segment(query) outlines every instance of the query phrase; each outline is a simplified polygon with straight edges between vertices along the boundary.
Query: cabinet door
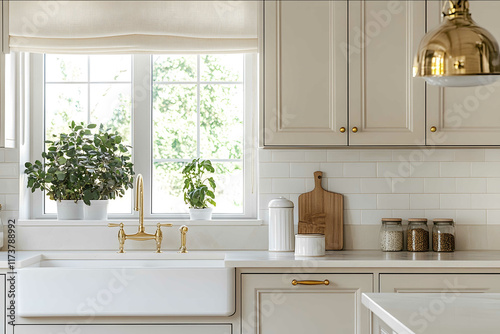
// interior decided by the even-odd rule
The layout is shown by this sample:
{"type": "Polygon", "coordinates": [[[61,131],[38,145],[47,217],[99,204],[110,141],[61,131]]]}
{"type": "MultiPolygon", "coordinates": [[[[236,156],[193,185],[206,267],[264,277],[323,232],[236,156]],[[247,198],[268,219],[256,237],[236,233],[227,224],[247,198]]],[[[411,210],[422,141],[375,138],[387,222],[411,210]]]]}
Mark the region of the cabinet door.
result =
{"type": "Polygon", "coordinates": [[[465,293],[500,293],[500,274],[380,274],[380,292],[385,293],[427,293],[442,292],[465,293]]]}
{"type": "Polygon", "coordinates": [[[129,325],[87,325],[69,324],[67,325],[16,325],[15,330],[15,334],[41,334],[64,333],[95,334],[141,334],[145,333],[152,334],[231,334],[231,324],[223,325],[129,325]]]}
{"type": "Polygon", "coordinates": [[[292,146],[323,145],[347,145],[347,134],[340,131],[341,127],[347,128],[347,58],[340,46],[347,47],[347,1],[264,1],[264,80],[263,105],[264,109],[263,132],[263,142],[265,146],[294,145],[292,146]]]}
{"type": "MultiPolygon", "coordinates": [[[[437,86],[427,85],[427,145],[500,145],[500,81],[493,84],[485,86],[459,88],[455,87],[441,88],[437,86]],[[436,132],[431,132],[431,127],[436,127],[436,132]]],[[[470,10],[473,18],[478,24],[486,29],[499,40],[500,36],[500,21],[497,14],[500,10],[500,1],[470,1],[470,10]]],[[[428,30],[433,29],[441,23],[441,1],[428,1],[428,30]]]]}
{"type": "Polygon", "coordinates": [[[371,274],[243,274],[242,279],[242,334],[274,334],[278,333],[297,334],[311,333],[318,334],[340,334],[369,333],[369,326],[370,322],[368,310],[361,305],[361,293],[372,291],[373,287],[373,278],[371,274]],[[320,281],[329,280],[330,285],[293,285],[292,280],[316,280],[320,281]]]}
{"type": "Polygon", "coordinates": [[[425,0],[409,1],[380,1],[357,0],[349,2],[349,124],[349,145],[425,145],[425,82],[421,79],[412,77],[413,59],[419,43],[425,32],[425,0]],[[352,130],[357,127],[357,132],[352,130]]]}

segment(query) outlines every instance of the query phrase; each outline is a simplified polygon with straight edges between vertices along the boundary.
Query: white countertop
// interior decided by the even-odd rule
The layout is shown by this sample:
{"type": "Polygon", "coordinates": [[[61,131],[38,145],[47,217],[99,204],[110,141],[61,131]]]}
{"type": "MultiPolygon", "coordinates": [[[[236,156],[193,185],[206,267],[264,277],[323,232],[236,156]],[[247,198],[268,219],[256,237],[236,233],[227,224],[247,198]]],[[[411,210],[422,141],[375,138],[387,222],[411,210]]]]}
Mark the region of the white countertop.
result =
{"type": "MultiPolygon", "coordinates": [[[[500,268],[500,251],[459,251],[452,253],[436,253],[432,252],[418,253],[401,252],[393,253],[386,253],[379,251],[347,251],[329,252],[323,257],[295,257],[292,252],[240,251],[221,252],[215,251],[193,251],[186,254],[179,254],[173,251],[168,251],[158,254],[148,251],[136,251],[119,254],[114,251],[17,251],[16,256],[16,268],[32,264],[44,257],[60,259],[91,259],[95,258],[104,259],[202,259],[211,258],[224,259],[226,267],[243,268],[281,268],[302,267],[335,268],[402,268],[406,267],[417,268],[500,268]]],[[[0,268],[8,268],[7,252],[0,252],[0,268]]]]}
{"type": "Polygon", "coordinates": [[[362,303],[398,334],[466,334],[498,334],[500,330],[500,294],[487,293],[481,294],[469,293],[459,294],[450,293],[407,293],[403,294],[389,293],[378,293],[362,294],[362,303]]]}

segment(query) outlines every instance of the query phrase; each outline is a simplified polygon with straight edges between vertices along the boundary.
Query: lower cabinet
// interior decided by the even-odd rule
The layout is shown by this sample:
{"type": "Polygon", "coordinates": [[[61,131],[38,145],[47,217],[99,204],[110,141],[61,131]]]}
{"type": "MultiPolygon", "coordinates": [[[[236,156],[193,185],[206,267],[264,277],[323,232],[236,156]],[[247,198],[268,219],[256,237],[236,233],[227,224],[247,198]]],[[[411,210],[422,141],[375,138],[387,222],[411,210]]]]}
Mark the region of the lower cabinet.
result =
{"type": "Polygon", "coordinates": [[[361,293],[373,292],[373,274],[242,274],[242,334],[275,334],[279,333],[294,334],[312,333],[317,334],[338,334],[369,333],[370,323],[369,311],[361,305],[361,293]]]}
{"type": "Polygon", "coordinates": [[[66,333],[91,334],[141,334],[145,333],[150,334],[232,334],[232,328],[230,324],[214,325],[164,325],[82,325],[73,324],[69,325],[19,325],[15,326],[15,334],[43,334],[66,333]]]}
{"type": "Polygon", "coordinates": [[[380,274],[380,293],[433,293],[437,292],[470,293],[496,293],[500,292],[500,274],[380,274]]]}

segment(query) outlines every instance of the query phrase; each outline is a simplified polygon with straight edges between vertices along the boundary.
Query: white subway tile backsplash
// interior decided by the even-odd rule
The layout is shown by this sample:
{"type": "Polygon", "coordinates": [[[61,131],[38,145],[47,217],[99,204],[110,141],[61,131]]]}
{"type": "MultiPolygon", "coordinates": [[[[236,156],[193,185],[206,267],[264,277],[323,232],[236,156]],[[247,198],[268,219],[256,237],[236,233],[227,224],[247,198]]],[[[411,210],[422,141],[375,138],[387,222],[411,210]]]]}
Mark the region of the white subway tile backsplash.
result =
{"type": "Polygon", "coordinates": [[[499,225],[500,223],[500,210],[487,210],[487,224],[490,225],[499,225]]]}
{"type": "Polygon", "coordinates": [[[361,210],[344,210],[344,224],[352,225],[356,225],[361,224],[361,210]]]}
{"type": "Polygon", "coordinates": [[[407,162],[379,162],[377,169],[377,177],[394,178],[406,178],[410,176],[411,170],[411,164],[407,162]]]}
{"type": "Polygon", "coordinates": [[[19,167],[18,163],[1,163],[0,166],[0,178],[16,178],[19,174],[19,167]]]}
{"type": "Polygon", "coordinates": [[[411,210],[392,210],[392,217],[399,218],[403,219],[403,221],[407,221],[410,218],[425,218],[425,210],[413,210],[409,209],[411,210]]]}
{"type": "Polygon", "coordinates": [[[410,208],[409,203],[409,194],[377,194],[377,209],[387,209],[391,210],[396,209],[400,209],[404,210],[410,208]]]}
{"type": "Polygon", "coordinates": [[[328,190],[334,192],[345,194],[353,194],[361,192],[361,180],[357,178],[328,178],[328,190]]]}
{"type": "Polygon", "coordinates": [[[456,218],[455,220],[456,224],[467,225],[475,225],[486,224],[487,222],[487,214],[486,210],[457,210],[456,213],[456,218]]]}
{"type": "Polygon", "coordinates": [[[500,209],[500,194],[472,194],[471,197],[471,208],[474,209],[500,209]]]}
{"type": "Polygon", "coordinates": [[[487,181],[487,193],[500,193],[500,178],[488,178],[487,181]]]}
{"type": "Polygon", "coordinates": [[[485,161],[500,161],[500,149],[486,149],[485,152],[485,161]]]}
{"type": "Polygon", "coordinates": [[[411,177],[439,177],[440,175],[440,163],[438,162],[418,162],[420,163],[415,163],[411,165],[411,177]]]}
{"type": "Polygon", "coordinates": [[[381,224],[382,217],[383,218],[392,218],[392,211],[390,210],[362,210],[361,213],[361,224],[368,225],[377,225],[381,224]]]}
{"type": "Polygon", "coordinates": [[[380,162],[383,161],[392,161],[392,151],[390,150],[362,150],[364,151],[360,151],[360,161],[380,162]]]}
{"type": "Polygon", "coordinates": [[[485,161],[485,150],[483,149],[466,149],[462,150],[456,150],[455,153],[454,161],[462,161],[466,162],[481,161],[485,161]]]}
{"type": "Polygon", "coordinates": [[[273,151],[269,149],[260,149],[259,152],[259,163],[268,162],[272,162],[272,159],[273,151]]]}
{"type": "Polygon", "coordinates": [[[440,176],[443,177],[470,177],[471,175],[471,163],[469,162],[441,162],[440,167],[440,176]]]}
{"type": "Polygon", "coordinates": [[[290,177],[302,177],[306,178],[309,177],[314,178],[314,172],[321,170],[320,169],[320,163],[291,163],[290,166],[290,177]]]}
{"type": "Polygon", "coordinates": [[[288,178],[279,179],[281,178],[277,178],[272,180],[272,189],[273,193],[302,193],[306,192],[305,179],[301,178],[292,178],[286,179],[288,178]]]}
{"type": "Polygon", "coordinates": [[[19,192],[19,183],[18,179],[0,179],[0,193],[3,194],[18,194],[19,192]]]}
{"type": "Polygon", "coordinates": [[[348,210],[358,210],[377,209],[377,195],[373,194],[345,194],[344,197],[344,208],[348,210]]]}
{"type": "Polygon", "coordinates": [[[377,164],[375,163],[344,163],[343,166],[343,176],[346,177],[376,177],[377,175],[377,164]]]}
{"type": "Polygon", "coordinates": [[[361,178],[360,182],[361,184],[361,192],[364,193],[371,193],[375,194],[384,193],[392,193],[392,179],[388,178],[361,178]]]}
{"type": "Polygon", "coordinates": [[[471,207],[471,195],[469,194],[441,194],[440,197],[440,208],[443,209],[470,209],[471,207]]]}
{"type": "Polygon", "coordinates": [[[262,178],[262,176],[259,180],[259,193],[262,194],[267,194],[272,193],[272,178],[262,178]]]}
{"type": "Polygon", "coordinates": [[[450,193],[456,193],[456,178],[426,178],[424,181],[424,193],[439,193],[443,194],[450,193]]]}
{"type": "Polygon", "coordinates": [[[308,162],[319,162],[317,163],[326,162],[327,160],[327,151],[325,150],[310,150],[305,152],[305,161],[308,162]]]}
{"type": "Polygon", "coordinates": [[[395,193],[423,193],[424,191],[424,179],[420,178],[405,178],[403,179],[397,178],[392,180],[392,192],[395,193]]]}
{"type": "Polygon", "coordinates": [[[429,221],[429,223],[431,223],[433,219],[440,218],[456,219],[456,210],[445,210],[441,209],[439,210],[425,210],[425,216],[429,221]]]}
{"type": "Polygon", "coordinates": [[[393,161],[402,162],[413,164],[417,164],[423,161],[424,161],[424,153],[422,150],[418,149],[413,149],[415,150],[394,150],[392,159],[393,161]]]}
{"type": "Polygon", "coordinates": [[[340,163],[321,163],[320,165],[320,169],[324,174],[323,176],[328,178],[337,177],[341,177],[343,173],[343,165],[340,163]]]}
{"type": "Polygon", "coordinates": [[[8,162],[19,163],[19,150],[17,149],[5,149],[5,162],[8,162]]]}
{"type": "Polygon", "coordinates": [[[261,163],[260,166],[260,177],[266,178],[275,177],[282,178],[280,177],[286,178],[290,177],[290,164],[288,163],[261,163]]]}
{"type": "Polygon", "coordinates": [[[360,159],[360,151],[358,150],[330,150],[328,151],[327,152],[327,161],[330,162],[344,162],[359,161],[360,159]]]}
{"type": "Polygon", "coordinates": [[[440,198],[439,194],[411,194],[410,197],[410,209],[419,209],[423,210],[432,209],[439,209],[440,207],[440,198]]]}
{"type": "Polygon", "coordinates": [[[486,193],[487,191],[487,179],[483,178],[457,178],[456,181],[456,192],[459,193],[486,193]]]}
{"type": "Polygon", "coordinates": [[[278,162],[301,162],[305,161],[305,151],[303,150],[274,150],[273,153],[273,161],[278,162]]]}
{"type": "Polygon", "coordinates": [[[425,147],[418,149],[422,152],[423,160],[424,161],[453,161],[455,157],[455,150],[447,149],[442,149],[431,147],[425,147]]]}
{"type": "Polygon", "coordinates": [[[500,162],[472,162],[471,176],[474,177],[500,177],[500,162]]]}

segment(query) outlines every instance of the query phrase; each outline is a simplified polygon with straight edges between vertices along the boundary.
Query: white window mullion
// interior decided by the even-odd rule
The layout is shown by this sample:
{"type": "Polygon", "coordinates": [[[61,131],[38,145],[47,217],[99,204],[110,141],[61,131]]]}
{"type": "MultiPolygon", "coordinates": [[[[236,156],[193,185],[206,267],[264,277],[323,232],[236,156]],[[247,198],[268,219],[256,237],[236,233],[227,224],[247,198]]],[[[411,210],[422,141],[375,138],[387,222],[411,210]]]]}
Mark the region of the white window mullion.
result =
{"type": "MultiPolygon", "coordinates": [[[[132,103],[132,138],[134,157],[134,167],[136,174],[142,174],[144,179],[144,214],[147,219],[151,215],[152,171],[152,96],[151,92],[152,88],[152,84],[151,55],[134,55],[133,58],[132,84],[133,88],[132,103]]],[[[133,200],[135,200],[135,184],[134,189],[133,200]]],[[[137,212],[134,211],[134,215],[138,216],[137,212]]]]}
{"type": "Polygon", "coordinates": [[[200,158],[201,154],[201,124],[200,105],[201,102],[200,95],[201,67],[201,56],[197,54],[197,158],[200,158]]]}

